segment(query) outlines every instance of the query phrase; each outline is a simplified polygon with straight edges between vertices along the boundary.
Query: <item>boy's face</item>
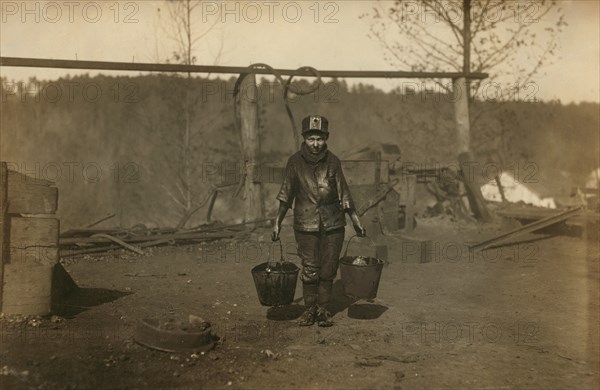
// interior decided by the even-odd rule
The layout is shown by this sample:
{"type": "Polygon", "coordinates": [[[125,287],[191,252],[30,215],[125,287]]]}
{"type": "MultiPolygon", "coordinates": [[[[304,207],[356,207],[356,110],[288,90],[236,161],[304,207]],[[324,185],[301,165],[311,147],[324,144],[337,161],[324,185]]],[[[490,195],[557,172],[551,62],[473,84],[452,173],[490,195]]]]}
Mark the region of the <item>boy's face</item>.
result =
{"type": "Polygon", "coordinates": [[[309,151],[313,154],[318,154],[323,150],[326,143],[327,137],[323,135],[315,134],[313,134],[306,137],[305,138],[305,142],[308,147],[309,151]]]}

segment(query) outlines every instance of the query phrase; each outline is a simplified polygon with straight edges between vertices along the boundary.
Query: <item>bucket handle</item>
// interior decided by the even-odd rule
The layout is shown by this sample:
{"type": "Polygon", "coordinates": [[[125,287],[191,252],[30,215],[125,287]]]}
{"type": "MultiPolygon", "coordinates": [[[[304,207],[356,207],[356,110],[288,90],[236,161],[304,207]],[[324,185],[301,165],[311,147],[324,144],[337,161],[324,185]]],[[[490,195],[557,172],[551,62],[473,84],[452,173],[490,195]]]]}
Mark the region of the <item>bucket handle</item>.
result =
{"type": "MultiPolygon", "coordinates": [[[[284,258],[283,251],[283,246],[281,240],[277,240],[279,241],[280,249],[280,260],[276,263],[282,263],[286,262],[284,258]]],[[[271,260],[271,256],[269,256],[269,260],[267,261],[267,265],[266,272],[270,272],[271,270],[271,263],[270,258],[271,260]]]]}
{"type": "MultiPolygon", "coordinates": [[[[347,251],[351,240],[355,238],[356,237],[360,237],[357,235],[353,235],[348,241],[347,246],[346,244],[346,249],[343,257],[346,257],[347,255],[347,251]]],[[[361,238],[368,238],[370,241],[372,245],[372,246],[376,246],[374,242],[370,237],[366,236],[361,238]]]]}

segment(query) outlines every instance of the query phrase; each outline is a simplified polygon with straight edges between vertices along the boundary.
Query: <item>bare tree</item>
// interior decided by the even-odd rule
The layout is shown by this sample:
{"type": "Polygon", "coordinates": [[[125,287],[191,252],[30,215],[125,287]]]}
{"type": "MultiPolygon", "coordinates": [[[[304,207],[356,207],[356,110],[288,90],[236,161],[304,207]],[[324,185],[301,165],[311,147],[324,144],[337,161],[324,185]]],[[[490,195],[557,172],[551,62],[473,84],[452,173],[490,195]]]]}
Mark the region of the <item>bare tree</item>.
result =
{"type": "MultiPolygon", "coordinates": [[[[171,128],[169,133],[176,136],[161,140],[175,144],[175,155],[165,154],[168,164],[176,164],[176,177],[162,180],[161,187],[180,211],[180,219],[176,226],[181,229],[189,220],[213,195],[215,189],[211,187],[207,194],[203,194],[206,186],[198,185],[198,154],[197,145],[206,134],[209,127],[217,125],[219,113],[211,118],[199,118],[199,101],[201,94],[193,90],[193,78],[189,71],[179,83],[183,93],[165,98],[175,100],[171,106],[176,106],[182,117],[180,121],[168,124],[171,128]]],[[[174,44],[174,48],[166,62],[192,65],[198,62],[198,44],[214,31],[219,18],[215,18],[209,23],[202,23],[202,19],[199,15],[203,0],[167,0],[165,6],[167,18],[163,19],[161,7],[157,9],[161,30],[170,42],[174,44]]],[[[224,38],[221,30],[218,49],[214,55],[207,55],[203,62],[215,64],[219,63],[223,54],[224,38]]],[[[147,128],[157,127],[156,121],[147,119],[153,117],[152,113],[146,113],[144,122],[147,128]]],[[[159,50],[155,48],[156,56],[159,50]]]]}
{"type": "MultiPolygon", "coordinates": [[[[490,79],[496,80],[508,74],[514,76],[513,85],[523,87],[540,68],[548,62],[556,49],[558,35],[566,24],[561,9],[557,7],[556,1],[538,0],[523,2],[512,0],[483,0],[470,2],[470,54],[470,72],[491,72],[490,79]],[[545,33],[540,36],[538,25],[546,23],[545,33]],[[528,61],[523,61],[524,54],[528,61]]],[[[463,37],[463,1],[431,0],[414,1],[396,0],[392,6],[385,8],[380,4],[361,18],[371,18],[370,33],[386,50],[386,58],[391,64],[407,67],[414,71],[462,71],[465,45],[463,37]]],[[[444,88],[448,88],[448,84],[440,84],[444,88]]]]}
{"type": "MultiPolygon", "coordinates": [[[[488,100],[492,99],[501,101],[519,99],[536,87],[531,81],[533,76],[554,57],[559,35],[565,25],[564,16],[556,1],[536,0],[521,2],[514,0],[482,0],[478,1],[460,0],[423,0],[418,2],[410,0],[396,0],[391,6],[380,3],[361,17],[369,21],[371,37],[377,40],[385,50],[385,59],[395,66],[408,68],[414,71],[487,72],[491,75],[487,80],[474,82],[470,85],[470,91],[488,100]],[[464,1],[470,8],[470,31],[464,35],[464,1]]],[[[485,111],[480,107],[472,110],[471,125],[474,130],[485,111]]],[[[445,80],[431,80],[443,91],[451,93],[452,84],[445,80]]]]}

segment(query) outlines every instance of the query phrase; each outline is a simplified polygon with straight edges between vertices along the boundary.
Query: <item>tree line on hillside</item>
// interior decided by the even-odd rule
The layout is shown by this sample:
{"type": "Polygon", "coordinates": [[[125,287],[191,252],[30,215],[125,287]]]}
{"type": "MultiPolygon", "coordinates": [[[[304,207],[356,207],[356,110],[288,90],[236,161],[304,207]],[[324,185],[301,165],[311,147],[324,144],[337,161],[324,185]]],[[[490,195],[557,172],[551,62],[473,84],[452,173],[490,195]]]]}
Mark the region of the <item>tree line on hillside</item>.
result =
{"type": "MultiPolygon", "coordinates": [[[[137,222],[173,227],[185,212],[186,192],[193,195],[194,202],[201,204],[214,186],[226,180],[228,174],[240,175],[240,138],[234,119],[234,78],[225,79],[153,74],[135,76],[73,76],[51,81],[32,79],[22,83],[2,79],[1,154],[3,160],[23,164],[31,174],[52,179],[57,165],[65,173],[68,167],[84,170],[74,177],[64,175],[57,181],[62,205],[58,212],[66,226],[84,224],[109,211],[118,211],[119,223],[128,226],[137,222]],[[188,181],[182,179],[186,163],[192,176],[188,181]],[[182,104],[191,97],[192,104],[182,104]]],[[[324,80],[315,95],[291,95],[290,104],[298,126],[302,117],[311,113],[319,113],[329,118],[331,129],[331,149],[338,154],[360,144],[378,141],[399,144],[404,161],[419,163],[455,161],[455,140],[452,97],[443,92],[395,90],[387,93],[368,85],[349,86],[344,80],[324,80]]],[[[550,170],[560,170],[583,176],[598,165],[598,140],[599,112],[597,103],[563,105],[559,102],[492,101],[474,99],[471,110],[478,116],[472,128],[472,148],[478,160],[506,164],[519,161],[532,161],[550,170]]],[[[295,148],[292,130],[282,97],[282,88],[270,78],[259,78],[258,83],[259,97],[259,120],[262,164],[282,165],[295,148]]],[[[222,194],[222,211],[234,212],[226,203],[240,200],[222,194]]],[[[308,90],[311,84],[304,79],[294,83],[297,90],[308,90]]],[[[193,225],[205,217],[200,213],[188,222],[193,225]]],[[[247,98],[250,94],[240,91],[239,99],[247,98]]]]}

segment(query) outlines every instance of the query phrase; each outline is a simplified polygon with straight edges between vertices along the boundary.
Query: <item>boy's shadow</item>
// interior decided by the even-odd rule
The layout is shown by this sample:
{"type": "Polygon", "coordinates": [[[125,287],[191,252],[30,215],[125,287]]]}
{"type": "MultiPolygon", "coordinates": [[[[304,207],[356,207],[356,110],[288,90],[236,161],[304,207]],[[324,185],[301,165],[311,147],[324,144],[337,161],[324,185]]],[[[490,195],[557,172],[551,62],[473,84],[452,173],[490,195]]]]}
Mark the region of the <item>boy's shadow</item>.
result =
{"type": "Polygon", "coordinates": [[[349,297],[345,295],[342,281],[338,278],[334,283],[332,291],[332,295],[329,308],[332,315],[342,312],[355,303],[360,300],[359,298],[349,297]]]}
{"type": "Polygon", "coordinates": [[[348,308],[348,312],[347,314],[349,318],[358,319],[375,319],[380,317],[384,312],[388,310],[388,307],[381,305],[372,303],[372,300],[368,300],[364,303],[356,304],[362,299],[353,297],[349,297],[345,295],[342,281],[339,278],[334,284],[330,309],[332,315],[342,312],[348,308]]]}

